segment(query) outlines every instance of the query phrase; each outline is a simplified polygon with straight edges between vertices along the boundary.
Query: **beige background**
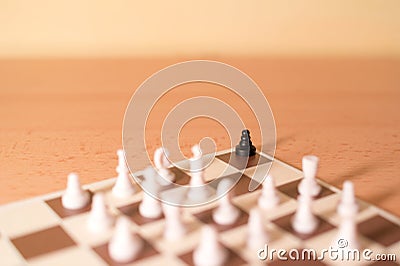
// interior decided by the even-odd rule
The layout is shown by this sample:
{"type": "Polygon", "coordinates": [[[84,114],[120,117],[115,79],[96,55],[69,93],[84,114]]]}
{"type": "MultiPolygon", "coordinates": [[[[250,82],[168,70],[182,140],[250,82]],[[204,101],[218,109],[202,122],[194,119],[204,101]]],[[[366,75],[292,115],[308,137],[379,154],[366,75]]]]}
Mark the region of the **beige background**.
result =
{"type": "Polygon", "coordinates": [[[87,56],[96,56],[181,55],[316,55],[400,56],[400,0],[345,0],[323,1],[318,0],[268,1],[263,0],[255,1],[182,1],[178,0],[160,1],[134,1],[130,0],[106,1],[101,0],[83,1],[66,0],[56,1],[46,0],[26,1],[18,0],[12,1],[0,0],[0,57],[87,56]]]}

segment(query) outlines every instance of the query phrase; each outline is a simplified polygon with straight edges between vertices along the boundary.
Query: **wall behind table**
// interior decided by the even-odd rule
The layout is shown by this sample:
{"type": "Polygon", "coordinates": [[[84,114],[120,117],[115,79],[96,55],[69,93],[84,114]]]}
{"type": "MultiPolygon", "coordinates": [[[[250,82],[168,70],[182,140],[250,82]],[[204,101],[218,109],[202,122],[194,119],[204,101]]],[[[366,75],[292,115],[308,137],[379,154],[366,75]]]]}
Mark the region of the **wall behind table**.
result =
{"type": "Polygon", "coordinates": [[[279,1],[214,1],[210,0],[196,1],[171,0],[167,1],[139,1],[125,0],[111,1],[95,0],[87,1],[65,0],[56,1],[44,0],[29,1],[15,0],[0,0],[0,57],[40,57],[79,56],[90,57],[158,55],[258,55],[333,55],[400,56],[400,0],[339,0],[331,1],[309,0],[279,1]]]}

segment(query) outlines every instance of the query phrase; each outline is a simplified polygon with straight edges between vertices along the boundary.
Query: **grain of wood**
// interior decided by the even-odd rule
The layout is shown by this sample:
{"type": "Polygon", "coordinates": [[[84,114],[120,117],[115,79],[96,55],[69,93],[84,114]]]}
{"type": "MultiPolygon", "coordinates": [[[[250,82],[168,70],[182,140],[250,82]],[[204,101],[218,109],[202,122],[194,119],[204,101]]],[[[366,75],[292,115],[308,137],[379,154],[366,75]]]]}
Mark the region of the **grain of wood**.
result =
{"type": "MultiPolygon", "coordinates": [[[[0,60],[0,204],[65,188],[66,175],[73,170],[79,173],[84,184],[115,176],[116,150],[121,147],[121,129],[124,112],[131,96],[140,83],[156,71],[173,63],[186,60],[187,58],[153,59],[62,59],[0,60]]],[[[385,59],[320,59],[238,58],[234,59],[213,58],[233,65],[247,73],[259,84],[269,101],[275,117],[277,129],[277,157],[297,167],[301,167],[301,157],[306,154],[317,154],[321,159],[319,177],[329,183],[340,187],[344,179],[350,179],[355,183],[357,196],[400,216],[400,194],[396,191],[400,184],[400,165],[397,161],[400,156],[400,61],[385,59]]],[[[188,154],[190,146],[201,138],[210,134],[209,126],[213,127],[212,135],[216,140],[219,149],[227,148],[229,144],[224,130],[208,121],[194,121],[184,129],[180,142],[184,151],[188,154]]],[[[148,151],[150,155],[160,143],[159,130],[160,121],[155,118],[146,135],[148,151]]],[[[193,93],[212,93],[222,99],[227,96],[210,85],[206,86],[197,84],[192,87],[193,93]]],[[[188,96],[176,90],[157,108],[164,113],[179,97],[188,96]]],[[[242,111],[250,129],[255,127],[255,121],[243,107],[242,111]]],[[[239,104],[239,100],[230,95],[225,101],[239,104]]],[[[255,131],[253,139],[257,145],[257,133],[255,131]]]]}

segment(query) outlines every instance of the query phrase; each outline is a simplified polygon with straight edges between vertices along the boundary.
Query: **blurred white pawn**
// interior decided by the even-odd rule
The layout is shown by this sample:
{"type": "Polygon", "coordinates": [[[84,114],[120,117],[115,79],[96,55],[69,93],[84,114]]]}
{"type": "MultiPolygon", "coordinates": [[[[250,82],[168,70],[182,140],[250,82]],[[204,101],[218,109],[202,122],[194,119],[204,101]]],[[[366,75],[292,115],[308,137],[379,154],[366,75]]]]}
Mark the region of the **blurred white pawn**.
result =
{"type": "Polygon", "coordinates": [[[93,196],[91,209],[87,222],[87,224],[89,231],[96,233],[100,233],[108,230],[111,229],[113,224],[114,220],[113,216],[110,214],[108,210],[105,202],[105,198],[103,193],[97,193],[93,196]]]}
{"type": "Polygon", "coordinates": [[[190,159],[191,177],[189,186],[189,190],[187,194],[188,198],[194,201],[204,201],[212,195],[212,190],[207,186],[205,186],[204,174],[202,158],[202,152],[199,145],[194,145],[191,150],[194,156],[190,159]]]}
{"type": "Polygon", "coordinates": [[[277,206],[278,205],[280,200],[275,188],[274,180],[272,176],[268,175],[265,179],[262,185],[262,193],[261,195],[258,199],[258,205],[261,209],[266,210],[271,209],[277,206]]]}
{"type": "Polygon", "coordinates": [[[162,214],[162,209],[161,204],[159,200],[154,197],[159,197],[160,188],[160,184],[156,181],[156,177],[157,173],[152,167],[148,167],[144,172],[144,179],[142,183],[142,187],[144,191],[142,201],[139,206],[139,213],[144,217],[154,219],[160,217],[162,214]]]}
{"type": "Polygon", "coordinates": [[[169,168],[171,164],[170,163],[166,157],[167,151],[161,147],[157,149],[156,148],[154,155],[154,161],[155,167],[156,167],[161,178],[157,181],[162,185],[168,185],[175,181],[175,174],[171,172],[169,168]]]}
{"type": "Polygon", "coordinates": [[[131,233],[131,223],[128,217],[121,216],[117,221],[115,231],[108,245],[108,251],[111,258],[113,260],[120,263],[124,263],[129,262],[135,259],[143,248],[143,241],[135,234],[131,233]]]}
{"type": "Polygon", "coordinates": [[[256,208],[253,208],[252,210],[251,208],[247,227],[248,234],[247,239],[247,248],[252,251],[256,251],[263,247],[268,243],[269,239],[262,220],[262,216],[260,210],[256,208]]]}
{"type": "Polygon", "coordinates": [[[79,179],[78,175],[75,173],[70,173],[68,176],[67,184],[67,188],[62,196],[62,205],[64,208],[73,210],[80,209],[88,205],[90,201],[90,196],[88,192],[82,189],[79,179]]]}
{"type": "Polygon", "coordinates": [[[219,243],[218,238],[218,232],[214,227],[209,225],[205,225],[202,229],[200,242],[198,246],[193,253],[193,259],[194,265],[199,266],[222,266],[226,261],[228,257],[228,253],[226,249],[219,243]]]}
{"type": "Polygon", "coordinates": [[[339,215],[342,217],[354,216],[357,214],[358,210],[358,206],[355,198],[354,191],[354,187],[352,182],[350,181],[345,181],[343,185],[343,187],[341,195],[341,199],[338,206],[337,210],[339,215]]]}
{"type": "Polygon", "coordinates": [[[305,193],[306,194],[300,195],[298,197],[298,204],[297,209],[292,221],[292,226],[294,230],[298,233],[305,234],[309,234],[316,230],[316,229],[318,225],[318,221],[317,219],[312,212],[312,198],[306,188],[305,193]]]}
{"type": "Polygon", "coordinates": [[[309,188],[310,195],[313,197],[317,196],[320,192],[321,191],[321,187],[316,181],[316,177],[319,160],[318,157],[311,155],[307,155],[309,156],[304,156],[302,159],[302,168],[304,177],[300,183],[299,182],[298,190],[300,194],[304,194],[305,192],[306,186],[308,190],[309,188]]]}
{"type": "Polygon", "coordinates": [[[235,223],[238,219],[240,215],[239,209],[233,205],[231,200],[233,193],[231,189],[234,184],[232,180],[224,178],[219,182],[217,189],[217,194],[218,196],[226,194],[219,199],[219,206],[214,210],[213,215],[213,220],[217,223],[223,225],[229,225],[235,223]]]}
{"type": "Polygon", "coordinates": [[[359,249],[360,246],[358,240],[358,236],[355,219],[355,216],[349,217],[342,217],[339,227],[338,233],[334,239],[333,244],[332,242],[332,247],[335,247],[343,249],[359,249]]]}
{"type": "Polygon", "coordinates": [[[164,237],[166,240],[173,241],[177,240],[184,236],[186,232],[186,228],[182,220],[181,210],[179,206],[174,206],[167,204],[162,204],[162,205],[165,218],[164,237]]]}
{"type": "Polygon", "coordinates": [[[341,195],[341,199],[338,206],[337,211],[341,219],[337,236],[334,239],[332,246],[344,249],[357,249],[359,248],[357,228],[356,225],[355,218],[358,212],[358,206],[355,198],[354,191],[354,187],[352,181],[344,181],[343,187],[341,195]]]}
{"type": "Polygon", "coordinates": [[[116,170],[118,174],[116,182],[112,189],[112,194],[114,197],[121,198],[126,198],[134,194],[135,193],[135,189],[131,181],[129,174],[129,170],[126,164],[125,159],[124,151],[120,148],[117,152],[118,160],[118,165],[116,169],[116,170]]]}

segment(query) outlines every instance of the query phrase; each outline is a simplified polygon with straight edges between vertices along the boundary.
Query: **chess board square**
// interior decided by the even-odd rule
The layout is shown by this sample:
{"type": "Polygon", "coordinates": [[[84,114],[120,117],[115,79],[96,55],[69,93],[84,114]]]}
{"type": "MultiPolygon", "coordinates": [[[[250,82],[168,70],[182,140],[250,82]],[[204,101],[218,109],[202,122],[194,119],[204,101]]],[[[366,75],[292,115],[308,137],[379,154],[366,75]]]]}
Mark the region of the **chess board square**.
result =
{"type": "Polygon", "coordinates": [[[195,247],[198,243],[200,236],[201,228],[203,224],[194,217],[188,213],[182,212],[182,221],[184,225],[186,232],[180,239],[174,240],[168,240],[164,238],[165,220],[162,220],[148,224],[140,228],[140,234],[150,242],[157,250],[167,252],[165,253],[181,254],[186,252],[195,247]]]}
{"type": "MultiPolygon", "coordinates": [[[[297,199],[297,197],[299,194],[297,189],[300,182],[301,182],[301,178],[297,180],[293,181],[277,187],[278,190],[295,199],[297,199]]],[[[318,199],[331,195],[335,192],[332,191],[328,188],[324,186],[321,186],[321,190],[320,194],[315,198],[318,199]]]]}
{"type": "Polygon", "coordinates": [[[376,242],[377,242],[387,247],[399,241],[400,241],[400,227],[392,222],[381,216],[377,215],[359,224],[358,225],[358,229],[361,234],[376,242]]]}
{"type": "MultiPolygon", "coordinates": [[[[233,195],[235,196],[239,196],[245,194],[249,194],[249,186],[251,179],[245,175],[241,175],[241,173],[237,173],[229,175],[228,176],[217,179],[213,182],[211,186],[216,189],[217,189],[219,183],[223,180],[228,179],[232,179],[230,180],[235,181],[239,178],[233,189],[233,195]]],[[[261,186],[257,186],[257,190],[261,189],[261,186]]]]}
{"type": "Polygon", "coordinates": [[[3,235],[7,235],[9,237],[15,237],[26,234],[43,229],[49,227],[53,226],[59,223],[59,218],[42,200],[35,201],[37,200],[29,202],[23,202],[23,204],[17,204],[8,208],[1,210],[0,215],[0,229],[3,235]]]}
{"type": "Polygon", "coordinates": [[[239,208],[240,214],[240,216],[236,222],[230,225],[221,225],[216,223],[213,219],[212,215],[215,208],[212,208],[199,213],[196,213],[193,215],[203,223],[206,224],[210,224],[214,225],[219,232],[226,231],[234,228],[247,223],[249,215],[245,212],[240,209],[239,208]]]}
{"type": "Polygon", "coordinates": [[[323,217],[327,217],[327,220],[336,214],[337,205],[340,199],[340,195],[336,193],[316,200],[314,200],[313,199],[312,206],[314,213],[323,217]]]}
{"type": "MultiPolygon", "coordinates": [[[[277,194],[279,198],[279,205],[274,208],[270,210],[261,210],[264,219],[269,220],[276,219],[276,218],[287,214],[292,212],[296,210],[297,205],[297,201],[284,194],[278,191],[277,190],[277,194]]],[[[258,207],[258,200],[261,195],[261,191],[257,191],[252,193],[247,194],[240,197],[233,198],[233,203],[244,211],[249,212],[253,208],[258,207]]]]}
{"type": "MultiPolygon", "coordinates": [[[[184,171],[176,167],[172,167],[170,168],[169,168],[171,172],[175,174],[175,179],[174,183],[176,184],[183,185],[188,185],[190,181],[190,176],[184,171]]],[[[162,189],[160,190],[167,190],[173,187],[173,184],[168,185],[162,186],[162,189]]],[[[137,178],[142,181],[144,180],[144,176],[140,175],[138,175],[137,178]]]]}
{"type": "Polygon", "coordinates": [[[234,152],[230,152],[217,156],[217,158],[234,167],[240,170],[243,170],[247,168],[252,167],[259,165],[265,164],[271,162],[271,160],[266,157],[256,153],[256,155],[249,157],[245,157],[237,156],[234,152]]]}
{"type": "Polygon", "coordinates": [[[171,172],[175,174],[175,183],[181,185],[185,185],[189,184],[190,180],[190,176],[188,174],[176,167],[173,167],[169,170],[171,170],[171,172]]]}
{"type": "MultiPolygon", "coordinates": [[[[246,264],[246,261],[234,251],[228,248],[227,247],[228,254],[228,258],[224,265],[235,266],[243,265],[246,264]]],[[[181,255],[181,256],[178,257],[187,264],[191,266],[194,265],[193,258],[193,250],[189,252],[181,255]]]]}
{"type": "Polygon", "coordinates": [[[72,216],[90,211],[91,207],[91,203],[92,193],[91,191],[88,191],[90,195],[90,200],[88,204],[84,207],[80,209],[74,210],[65,209],[62,205],[61,196],[56,198],[47,200],[45,201],[48,206],[56,213],[57,213],[60,218],[64,218],[72,216]]]}
{"type": "Polygon", "coordinates": [[[96,253],[89,249],[87,249],[80,247],[76,246],[67,248],[37,257],[33,258],[34,259],[29,260],[29,265],[33,266],[37,265],[38,266],[51,266],[58,265],[56,266],[83,265],[102,265],[106,266],[106,264],[96,253]]]}
{"type": "Polygon", "coordinates": [[[128,197],[115,197],[112,192],[111,188],[108,190],[101,191],[104,193],[105,197],[106,204],[108,205],[109,209],[112,213],[118,213],[118,207],[124,206],[141,200],[144,192],[140,189],[138,188],[134,194],[128,197]]]}
{"type": "Polygon", "coordinates": [[[264,164],[253,167],[247,168],[244,172],[248,177],[252,178],[261,184],[267,175],[271,175],[274,179],[275,185],[279,186],[292,181],[302,178],[303,174],[301,171],[285,164],[276,159],[269,163],[264,164]]]}
{"type": "MultiPolygon", "coordinates": [[[[216,201],[212,201],[206,204],[184,208],[184,212],[191,213],[189,214],[194,214],[199,213],[204,211],[209,210],[218,206],[219,203],[218,200],[214,200],[216,201]]],[[[212,192],[215,193],[217,192],[212,192]]]]}
{"type": "Polygon", "coordinates": [[[113,209],[123,205],[126,205],[139,200],[142,198],[142,193],[143,193],[140,187],[136,182],[132,181],[135,190],[134,194],[128,197],[117,197],[112,193],[112,189],[115,184],[116,179],[114,178],[113,178],[109,180],[105,180],[91,184],[85,185],[84,187],[90,190],[93,195],[97,193],[103,193],[105,197],[105,200],[111,211],[115,211],[113,209]]]}
{"type": "MultiPolygon", "coordinates": [[[[207,165],[203,164],[207,167],[204,170],[204,177],[205,181],[208,181],[222,177],[230,174],[237,173],[238,170],[235,168],[216,158],[214,158],[211,163],[207,165]]],[[[190,161],[188,160],[177,163],[177,166],[181,169],[190,169],[190,161]]],[[[206,163],[208,163],[210,159],[213,159],[208,155],[204,155],[205,164],[206,163]]],[[[186,174],[190,177],[190,175],[189,171],[181,170],[183,172],[186,174]]],[[[186,182],[182,181],[179,183],[184,184],[188,184],[190,180],[186,180],[186,182]]],[[[176,168],[177,172],[179,169],[176,168]]]]}
{"type": "Polygon", "coordinates": [[[10,242],[8,238],[2,237],[0,240],[0,255],[1,253],[0,260],[2,265],[22,265],[22,263],[23,259],[15,248],[10,242]]]}
{"type": "Polygon", "coordinates": [[[145,224],[153,222],[164,218],[164,216],[163,215],[158,218],[155,218],[155,219],[143,217],[139,212],[139,208],[140,202],[136,202],[131,204],[119,207],[118,210],[122,213],[127,216],[134,222],[140,226],[145,224]]]}
{"type": "MultiPolygon", "coordinates": [[[[340,194],[333,194],[317,200],[314,200],[312,204],[313,210],[315,214],[320,216],[325,219],[330,223],[337,226],[339,225],[341,220],[339,215],[337,212],[337,207],[340,200],[340,194]]],[[[357,215],[355,218],[357,223],[361,222],[367,219],[376,214],[376,212],[370,207],[365,203],[357,200],[358,207],[359,207],[357,215]]]]}
{"type": "Polygon", "coordinates": [[[237,173],[238,170],[231,166],[218,159],[214,159],[212,163],[204,170],[204,178],[206,182],[212,180],[217,179],[221,177],[227,176],[232,174],[237,173]]]}
{"type": "Polygon", "coordinates": [[[66,232],[78,243],[83,243],[90,246],[96,246],[106,242],[111,238],[113,232],[113,228],[108,229],[110,230],[105,230],[100,233],[96,233],[89,230],[87,224],[89,213],[84,213],[84,214],[72,216],[67,218],[63,220],[63,227],[66,232]]]}
{"type": "Polygon", "coordinates": [[[55,226],[50,228],[39,231],[12,239],[11,240],[14,245],[26,260],[34,257],[62,249],[68,247],[75,245],[75,243],[69,235],[59,226],[55,226]]]}
{"type": "Polygon", "coordinates": [[[292,234],[303,240],[306,240],[316,236],[333,229],[335,227],[327,222],[323,219],[321,217],[317,216],[315,217],[317,218],[319,223],[317,228],[316,231],[310,234],[301,234],[296,232],[292,227],[292,219],[295,213],[291,213],[291,214],[286,215],[277,219],[273,220],[274,223],[283,229],[292,234]]]}
{"type": "MultiPolygon", "coordinates": [[[[136,262],[152,256],[155,256],[159,254],[159,252],[153,248],[153,246],[147,241],[139,236],[137,236],[141,238],[144,244],[142,251],[139,253],[138,257],[133,260],[133,261],[127,263],[129,263],[136,262]]],[[[114,261],[109,255],[108,248],[108,243],[106,243],[99,246],[93,248],[94,251],[109,265],[125,265],[126,263],[122,264],[114,261]]]]}

